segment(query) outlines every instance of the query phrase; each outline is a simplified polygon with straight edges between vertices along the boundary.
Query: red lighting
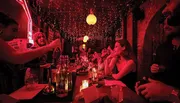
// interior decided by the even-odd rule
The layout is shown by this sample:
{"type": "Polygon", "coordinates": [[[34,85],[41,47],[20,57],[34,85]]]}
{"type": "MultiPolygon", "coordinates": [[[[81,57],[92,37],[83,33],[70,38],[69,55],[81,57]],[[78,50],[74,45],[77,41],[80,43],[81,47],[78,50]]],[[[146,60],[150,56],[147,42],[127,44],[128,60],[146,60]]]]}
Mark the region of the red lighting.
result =
{"type": "Polygon", "coordinates": [[[26,0],[16,0],[23,8],[25,12],[28,19],[27,32],[27,36],[28,42],[34,44],[32,37],[32,20],[31,15],[29,11],[29,8],[28,8],[26,0]]]}

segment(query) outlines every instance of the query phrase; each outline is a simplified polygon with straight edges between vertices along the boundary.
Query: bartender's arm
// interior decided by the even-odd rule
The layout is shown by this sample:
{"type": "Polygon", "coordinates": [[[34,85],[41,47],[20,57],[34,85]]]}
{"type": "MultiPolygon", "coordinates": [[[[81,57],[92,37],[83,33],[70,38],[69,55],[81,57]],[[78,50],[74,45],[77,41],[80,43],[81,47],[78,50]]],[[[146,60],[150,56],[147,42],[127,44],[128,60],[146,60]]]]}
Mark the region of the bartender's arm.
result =
{"type": "Polygon", "coordinates": [[[0,54],[0,60],[15,64],[23,64],[27,62],[32,60],[33,59],[37,57],[39,57],[46,53],[54,48],[59,46],[60,44],[59,40],[58,39],[45,46],[37,48],[38,49],[35,49],[23,52],[18,52],[16,51],[11,47],[4,41],[1,38],[0,40],[0,49],[1,47],[0,54]]]}

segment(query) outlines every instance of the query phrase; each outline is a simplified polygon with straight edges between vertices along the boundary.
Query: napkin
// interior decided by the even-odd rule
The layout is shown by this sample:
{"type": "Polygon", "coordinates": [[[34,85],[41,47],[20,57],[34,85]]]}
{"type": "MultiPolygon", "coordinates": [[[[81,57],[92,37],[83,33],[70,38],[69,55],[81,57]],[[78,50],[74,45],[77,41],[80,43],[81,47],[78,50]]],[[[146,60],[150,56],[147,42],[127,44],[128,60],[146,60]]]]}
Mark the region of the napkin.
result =
{"type": "Polygon", "coordinates": [[[105,84],[105,86],[109,86],[116,85],[123,87],[126,87],[126,85],[122,82],[118,80],[104,80],[105,84]]]}
{"type": "Polygon", "coordinates": [[[14,98],[18,100],[29,100],[34,98],[32,97],[34,97],[48,84],[37,84],[35,85],[36,87],[34,89],[30,90],[27,89],[26,86],[24,86],[16,91],[10,94],[9,96],[14,98]]]}

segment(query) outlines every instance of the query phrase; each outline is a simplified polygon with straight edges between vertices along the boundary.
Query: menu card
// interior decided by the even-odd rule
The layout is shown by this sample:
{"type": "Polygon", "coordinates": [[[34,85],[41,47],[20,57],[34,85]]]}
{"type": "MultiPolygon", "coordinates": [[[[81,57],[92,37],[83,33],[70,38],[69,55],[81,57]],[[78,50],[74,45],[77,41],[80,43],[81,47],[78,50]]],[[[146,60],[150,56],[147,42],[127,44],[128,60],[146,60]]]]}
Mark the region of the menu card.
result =
{"type": "Polygon", "coordinates": [[[34,97],[48,84],[35,84],[35,88],[31,89],[33,90],[29,90],[25,87],[27,86],[24,86],[16,91],[10,94],[9,96],[10,96],[18,100],[29,100],[34,98],[32,97],[34,97]]]}

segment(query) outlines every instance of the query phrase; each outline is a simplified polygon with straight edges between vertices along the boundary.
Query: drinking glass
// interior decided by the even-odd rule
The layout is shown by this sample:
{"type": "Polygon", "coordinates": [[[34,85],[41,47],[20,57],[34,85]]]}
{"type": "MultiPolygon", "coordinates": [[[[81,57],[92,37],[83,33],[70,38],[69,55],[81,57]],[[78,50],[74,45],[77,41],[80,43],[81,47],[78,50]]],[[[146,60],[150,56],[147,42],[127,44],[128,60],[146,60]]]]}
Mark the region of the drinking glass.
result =
{"type": "Polygon", "coordinates": [[[65,72],[61,69],[59,73],[56,74],[56,81],[57,79],[56,84],[56,96],[61,97],[61,98],[67,96],[68,94],[68,80],[66,72],[65,72]]]}
{"type": "Polygon", "coordinates": [[[37,85],[39,80],[38,77],[37,73],[36,72],[32,72],[34,71],[30,68],[27,68],[25,76],[25,80],[24,78],[25,82],[25,85],[28,90],[30,90],[35,89],[37,85]]]}

